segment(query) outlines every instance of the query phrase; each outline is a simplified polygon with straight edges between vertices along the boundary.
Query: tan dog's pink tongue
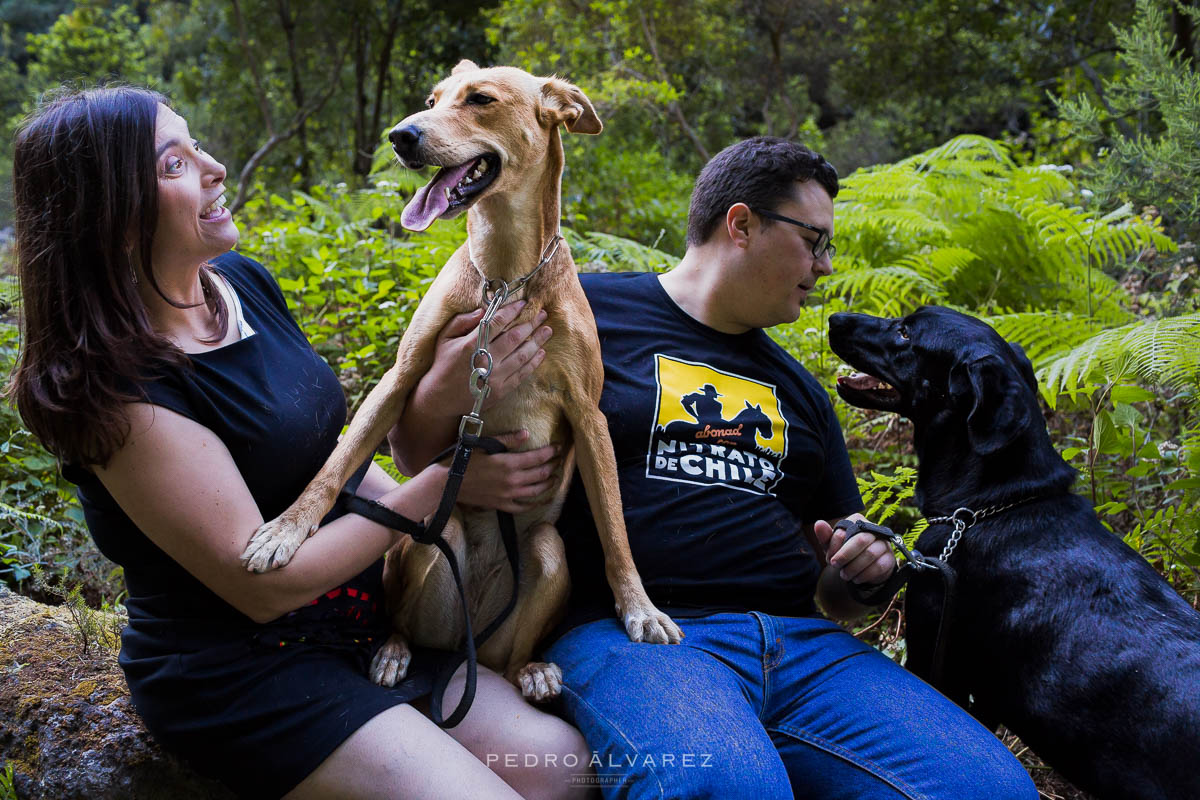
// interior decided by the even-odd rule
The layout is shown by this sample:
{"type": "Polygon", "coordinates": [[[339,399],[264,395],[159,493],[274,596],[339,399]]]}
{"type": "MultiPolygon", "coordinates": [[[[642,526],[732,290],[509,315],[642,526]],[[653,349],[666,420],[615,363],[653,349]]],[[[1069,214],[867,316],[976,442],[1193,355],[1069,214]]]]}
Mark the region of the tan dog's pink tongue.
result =
{"type": "Polygon", "coordinates": [[[446,195],[446,189],[453,189],[475,163],[476,158],[455,167],[443,167],[428,184],[418,190],[402,212],[401,222],[404,227],[413,231],[424,231],[439,217],[447,211],[450,202],[446,195]]]}

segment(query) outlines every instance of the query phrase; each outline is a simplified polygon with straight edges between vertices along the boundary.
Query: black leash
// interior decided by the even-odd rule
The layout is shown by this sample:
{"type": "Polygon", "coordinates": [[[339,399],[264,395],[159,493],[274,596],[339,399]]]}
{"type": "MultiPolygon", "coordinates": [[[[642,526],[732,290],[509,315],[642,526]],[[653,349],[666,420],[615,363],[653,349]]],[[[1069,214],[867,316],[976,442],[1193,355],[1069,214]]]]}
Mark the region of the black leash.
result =
{"type": "MultiPolygon", "coordinates": [[[[515,606],[520,578],[519,557],[514,519],[509,512],[497,511],[500,532],[513,577],[512,593],[506,606],[478,635],[473,634],[468,604],[459,566],[452,549],[441,534],[453,511],[471,455],[476,448],[492,455],[508,449],[496,439],[461,431],[458,443],[452,448],[453,454],[446,485],[437,510],[427,526],[409,519],[381,504],[346,491],[339,497],[339,502],[347,512],[359,515],[385,526],[408,534],[418,543],[435,545],[445,556],[452,572],[461,606],[465,629],[465,643],[443,667],[435,678],[431,700],[431,715],[436,724],[444,728],[454,728],[466,716],[474,700],[477,682],[477,650],[505,621],[515,606]],[[467,666],[464,692],[457,707],[448,718],[443,718],[442,705],[443,695],[455,671],[465,661],[467,666]]],[[[440,461],[450,449],[433,460],[440,461]]]]}
{"type": "Polygon", "coordinates": [[[904,562],[884,584],[867,588],[852,582],[848,586],[851,594],[858,602],[867,605],[879,605],[888,601],[913,577],[922,572],[936,570],[942,581],[943,595],[929,682],[935,685],[941,680],[956,582],[956,574],[946,561],[947,555],[937,558],[926,556],[915,549],[909,550],[902,537],[889,528],[862,520],[842,519],[833,528],[846,531],[848,539],[861,532],[866,532],[888,541],[904,556],[904,562]]]}

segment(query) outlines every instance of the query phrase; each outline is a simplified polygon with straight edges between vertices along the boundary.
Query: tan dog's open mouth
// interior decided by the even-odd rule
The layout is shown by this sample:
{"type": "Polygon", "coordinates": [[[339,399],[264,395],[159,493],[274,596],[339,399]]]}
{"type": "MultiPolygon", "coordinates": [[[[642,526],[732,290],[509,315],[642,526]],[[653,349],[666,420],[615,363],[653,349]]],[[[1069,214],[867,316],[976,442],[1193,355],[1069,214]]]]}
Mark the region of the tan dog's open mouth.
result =
{"type": "MultiPolygon", "coordinates": [[[[437,219],[448,215],[452,216],[468,207],[495,179],[500,171],[499,158],[492,153],[485,153],[456,166],[443,166],[428,184],[417,191],[402,213],[401,224],[409,230],[424,231],[437,219]]],[[[408,167],[419,168],[424,165],[405,162],[408,167]]]]}

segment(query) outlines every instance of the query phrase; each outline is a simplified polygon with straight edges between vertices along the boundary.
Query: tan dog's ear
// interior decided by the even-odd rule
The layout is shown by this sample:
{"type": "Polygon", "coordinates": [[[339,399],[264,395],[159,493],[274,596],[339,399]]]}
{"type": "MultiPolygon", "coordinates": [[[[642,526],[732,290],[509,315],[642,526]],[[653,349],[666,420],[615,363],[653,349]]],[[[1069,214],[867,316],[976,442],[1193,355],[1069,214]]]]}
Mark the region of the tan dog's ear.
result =
{"type": "Polygon", "coordinates": [[[604,129],[592,104],[583,91],[576,86],[566,81],[551,77],[546,79],[542,84],[540,115],[543,122],[549,125],[565,124],[571,133],[598,134],[604,129]]]}
{"type": "Polygon", "coordinates": [[[453,68],[451,74],[453,75],[462,72],[479,70],[481,68],[471,60],[463,59],[453,68]]]}

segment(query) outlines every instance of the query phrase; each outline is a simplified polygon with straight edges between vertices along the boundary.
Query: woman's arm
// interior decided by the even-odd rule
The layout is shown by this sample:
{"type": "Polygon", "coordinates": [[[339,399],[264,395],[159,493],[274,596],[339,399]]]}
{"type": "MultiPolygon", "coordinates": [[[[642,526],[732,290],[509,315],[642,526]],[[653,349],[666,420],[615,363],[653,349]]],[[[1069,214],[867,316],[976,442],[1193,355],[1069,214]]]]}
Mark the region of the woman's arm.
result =
{"type": "MultiPolygon", "coordinates": [[[[439,334],[436,346],[434,364],[413,390],[401,418],[388,436],[394,460],[403,474],[413,475],[454,441],[460,419],[472,409],[474,399],[469,390],[468,380],[472,369],[471,361],[477,345],[477,329],[484,311],[478,310],[453,317],[439,334]]],[[[513,326],[514,321],[525,306],[525,301],[517,301],[501,307],[494,316],[489,351],[493,358],[493,369],[489,381],[490,389],[485,409],[529,376],[545,357],[542,347],[551,336],[551,328],[540,325],[547,318],[544,310],[531,320],[513,326]]]]}
{"type": "MultiPolygon", "coordinates": [[[[303,605],[361,572],[398,540],[399,534],[355,515],[347,515],[321,528],[300,548],[288,567],[263,574],[248,573],[239,560],[252,534],[264,520],[224,443],[207,428],[175,412],[139,402],[128,407],[131,427],[125,444],[104,468],[95,468],[97,476],[134,523],[161,549],[214,592],[256,622],[267,622],[303,605]]],[[[433,467],[400,486],[379,470],[370,481],[377,499],[405,517],[420,519],[435,510],[445,479],[445,468],[433,467]]],[[[463,486],[464,500],[477,496],[477,488],[469,479],[463,486]]]]}

